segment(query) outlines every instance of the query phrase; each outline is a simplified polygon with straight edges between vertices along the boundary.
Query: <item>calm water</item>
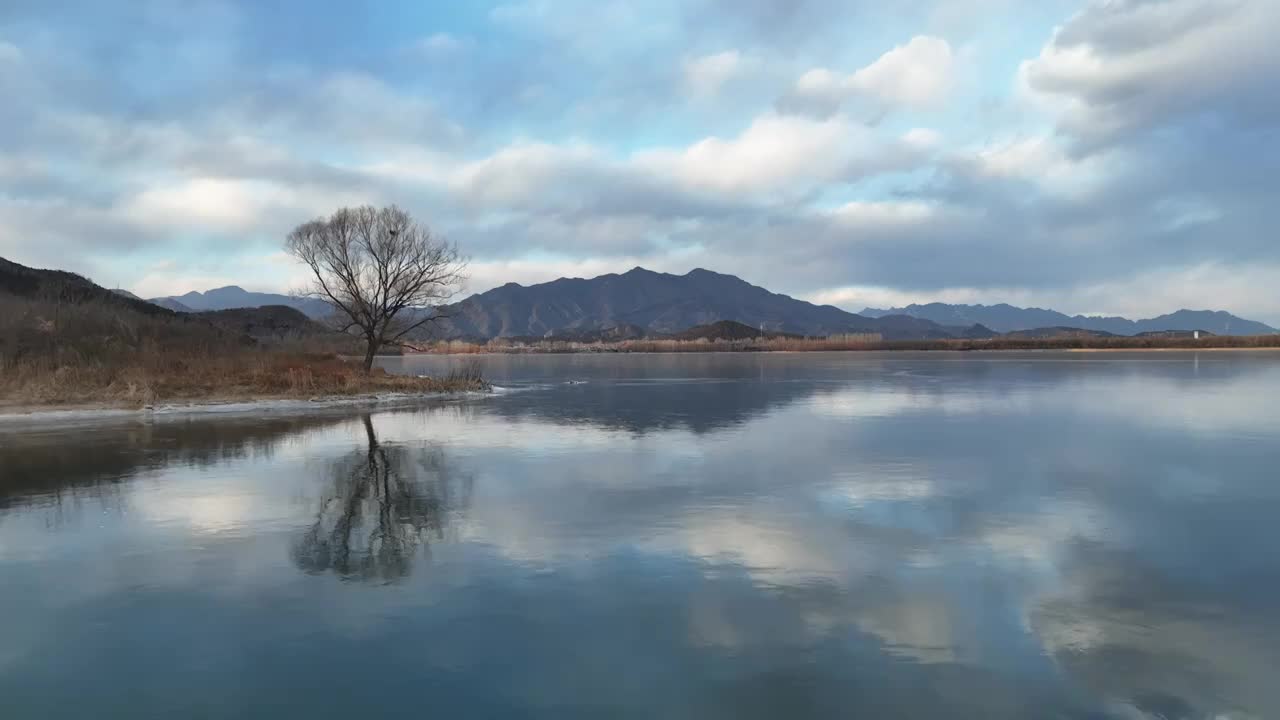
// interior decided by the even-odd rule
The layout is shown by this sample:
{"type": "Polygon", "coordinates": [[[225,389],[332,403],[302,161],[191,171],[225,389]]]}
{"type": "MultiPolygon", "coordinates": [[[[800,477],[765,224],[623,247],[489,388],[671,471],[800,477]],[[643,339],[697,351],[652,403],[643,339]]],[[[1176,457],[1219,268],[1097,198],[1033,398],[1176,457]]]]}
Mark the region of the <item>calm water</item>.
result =
{"type": "MultiPolygon", "coordinates": [[[[561,356],[488,358],[485,373],[512,389],[489,398],[427,408],[29,428],[0,427],[0,718],[497,717],[827,718],[1280,718],[1280,354],[1154,354],[561,356]]],[[[460,359],[388,360],[395,369],[433,373],[460,359]]]]}

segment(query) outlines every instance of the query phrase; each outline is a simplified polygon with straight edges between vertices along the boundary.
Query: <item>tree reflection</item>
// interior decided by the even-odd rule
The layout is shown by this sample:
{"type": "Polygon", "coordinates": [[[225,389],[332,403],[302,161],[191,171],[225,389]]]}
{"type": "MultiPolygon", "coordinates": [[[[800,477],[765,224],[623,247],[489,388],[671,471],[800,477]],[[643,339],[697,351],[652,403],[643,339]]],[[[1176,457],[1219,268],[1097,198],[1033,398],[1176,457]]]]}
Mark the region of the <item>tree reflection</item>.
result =
{"type": "Polygon", "coordinates": [[[332,486],[322,500],[313,526],[293,547],[294,562],[305,571],[316,573],[330,571],[346,578],[360,580],[394,580],[408,575],[417,550],[445,537],[451,513],[464,509],[470,497],[472,477],[453,473],[439,449],[416,450],[400,445],[382,445],[378,440],[369,414],[363,418],[368,446],[331,464],[332,486]]]}

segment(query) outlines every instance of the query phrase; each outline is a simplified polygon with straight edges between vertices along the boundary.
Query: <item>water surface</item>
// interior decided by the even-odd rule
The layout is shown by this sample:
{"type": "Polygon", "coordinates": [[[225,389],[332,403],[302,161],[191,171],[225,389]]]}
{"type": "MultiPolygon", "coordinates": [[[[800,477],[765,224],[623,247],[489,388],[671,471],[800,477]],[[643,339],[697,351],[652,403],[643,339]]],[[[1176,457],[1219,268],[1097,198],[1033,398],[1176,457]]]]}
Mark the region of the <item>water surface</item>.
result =
{"type": "MultiPolygon", "coordinates": [[[[1185,718],[1280,717],[1280,481],[1280,355],[1268,353],[1131,353],[487,356],[484,371],[507,389],[490,398],[418,408],[0,429],[0,717],[546,717],[774,718],[779,717],[1185,718]]],[[[439,372],[468,358],[387,359],[397,372],[439,372]]]]}

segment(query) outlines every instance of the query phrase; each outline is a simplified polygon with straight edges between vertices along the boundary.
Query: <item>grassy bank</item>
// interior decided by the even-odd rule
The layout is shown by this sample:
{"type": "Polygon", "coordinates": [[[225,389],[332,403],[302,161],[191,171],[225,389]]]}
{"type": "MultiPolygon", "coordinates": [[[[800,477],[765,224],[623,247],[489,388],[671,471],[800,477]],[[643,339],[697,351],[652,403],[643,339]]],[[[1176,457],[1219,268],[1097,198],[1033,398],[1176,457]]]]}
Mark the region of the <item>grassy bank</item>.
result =
{"type": "Polygon", "coordinates": [[[198,356],[150,355],[129,363],[57,365],[30,361],[5,368],[0,383],[0,407],[91,405],[137,407],[170,402],[214,402],[268,399],[355,396],[393,393],[416,394],[451,393],[484,390],[488,385],[477,375],[465,373],[438,378],[421,378],[391,375],[379,369],[367,376],[358,363],[333,356],[269,350],[198,356]]]}
{"type": "Polygon", "coordinates": [[[649,339],[588,343],[557,341],[513,343],[499,339],[485,343],[454,341],[435,343],[418,348],[419,352],[439,354],[505,353],[668,353],[695,352],[751,352],[884,351],[988,351],[1011,350],[1130,350],[1183,349],[1237,349],[1280,348],[1280,335],[1258,336],[1211,336],[1198,339],[1157,337],[1078,337],[1046,339],[1001,337],[987,339],[893,340],[774,338],[735,340],[701,340],[649,339]]]}
{"type": "Polygon", "coordinates": [[[336,352],[333,337],[255,339],[196,317],[178,315],[166,311],[147,314],[108,303],[71,303],[0,295],[0,408],[88,405],[135,407],[171,402],[212,402],[403,393],[418,394],[481,390],[487,386],[474,370],[441,378],[416,378],[391,375],[379,370],[367,376],[357,362],[344,361],[336,352]]]}

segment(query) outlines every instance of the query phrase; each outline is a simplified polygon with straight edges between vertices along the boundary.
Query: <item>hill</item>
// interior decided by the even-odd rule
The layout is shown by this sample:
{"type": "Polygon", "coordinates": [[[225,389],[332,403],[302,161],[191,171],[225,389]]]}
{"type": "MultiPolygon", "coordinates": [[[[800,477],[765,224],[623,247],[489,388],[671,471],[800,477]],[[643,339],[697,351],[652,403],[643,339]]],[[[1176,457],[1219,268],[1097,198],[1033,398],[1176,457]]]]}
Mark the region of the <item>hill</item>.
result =
{"type": "Polygon", "coordinates": [[[197,311],[172,298],[152,298],[149,302],[173,311],[183,313],[193,313],[197,311]]]}
{"type": "Polygon", "coordinates": [[[184,314],[101,287],[81,276],[63,271],[30,268],[0,258],[0,406],[22,406],[96,402],[134,407],[166,400],[231,400],[395,392],[432,392],[483,388],[483,382],[473,377],[430,379],[391,376],[379,371],[371,375],[332,354],[349,349],[351,338],[333,332],[294,309],[280,306],[184,314]]]}
{"type": "Polygon", "coordinates": [[[673,334],[667,337],[676,340],[739,340],[759,338],[799,338],[804,336],[793,334],[774,332],[763,332],[756,328],[731,320],[723,320],[706,325],[696,326],[673,334]]]}
{"type": "Polygon", "coordinates": [[[128,291],[102,288],[83,276],[63,271],[31,268],[0,258],[0,292],[15,298],[66,307],[72,314],[76,311],[115,312],[122,321],[129,321],[134,314],[171,322],[175,328],[181,326],[186,331],[209,334],[209,340],[275,340],[330,336],[333,331],[294,308],[282,306],[270,306],[202,312],[179,312],[142,299],[128,291]]]}
{"type": "Polygon", "coordinates": [[[283,306],[295,308],[313,319],[322,319],[332,314],[332,309],[327,302],[311,298],[296,298],[288,295],[251,292],[237,286],[228,286],[203,292],[189,292],[184,295],[152,298],[150,302],[181,312],[196,312],[272,306],[283,306]]]}
{"type": "Polygon", "coordinates": [[[1200,330],[1193,331],[1173,330],[1167,331],[1153,331],[1137,333],[1134,337],[1143,338],[1176,339],[1188,339],[1213,337],[1217,334],[1206,331],[1200,330]]]}
{"type": "Polygon", "coordinates": [[[14,297],[49,303],[55,305],[77,305],[91,303],[107,308],[121,309],[147,316],[172,316],[174,312],[137,298],[131,294],[124,294],[100,287],[84,277],[70,272],[55,270],[33,269],[0,257],[0,291],[14,297]]]}
{"type": "Polygon", "coordinates": [[[355,350],[354,339],[340,333],[314,320],[295,308],[269,305],[257,308],[241,308],[193,313],[192,317],[209,323],[226,331],[266,342],[281,342],[291,340],[320,339],[342,340],[345,348],[355,350]]]}
{"type": "Polygon", "coordinates": [[[1277,333],[1276,329],[1259,322],[1243,319],[1223,311],[1203,311],[1182,310],[1153,318],[1134,321],[1127,318],[1077,315],[1071,316],[1052,310],[1037,308],[1022,308],[1006,304],[976,305],[929,303],[889,309],[866,308],[861,313],[867,316],[906,315],[928,320],[946,326],[981,324],[997,332],[1003,333],[1049,327],[1070,327],[1122,335],[1170,331],[1206,331],[1221,335],[1261,335],[1277,333]]]}
{"type": "Polygon", "coordinates": [[[427,331],[433,338],[486,340],[498,337],[543,337],[632,325],[642,328],[647,335],[665,335],[727,319],[769,332],[819,336],[843,333],[879,333],[887,339],[919,339],[952,336],[946,329],[931,321],[909,317],[866,318],[829,306],[821,306],[769,291],[735,277],[698,268],[682,276],[636,268],[622,274],[609,274],[589,279],[565,278],[529,287],[510,283],[441,309],[446,318],[427,331]]]}
{"type": "Polygon", "coordinates": [[[1001,337],[1013,339],[1035,339],[1039,340],[1052,339],[1114,338],[1118,335],[1109,332],[1070,327],[1056,326],[1013,331],[1002,335],[1001,337]]]}

